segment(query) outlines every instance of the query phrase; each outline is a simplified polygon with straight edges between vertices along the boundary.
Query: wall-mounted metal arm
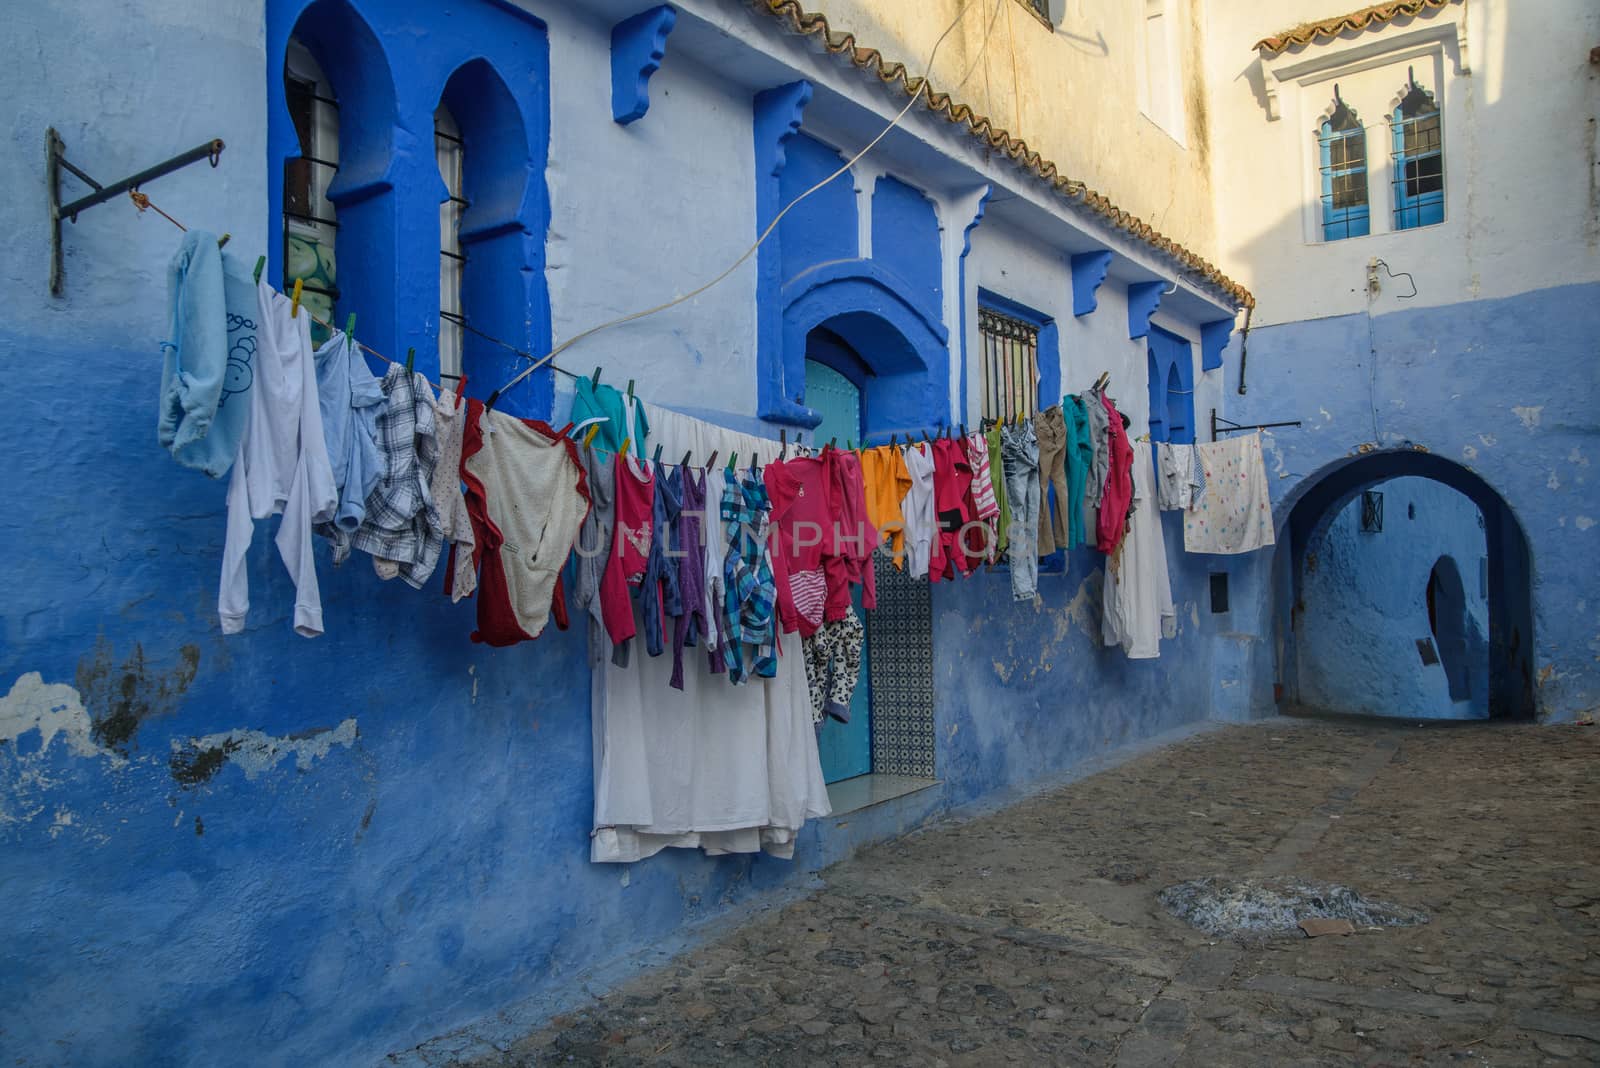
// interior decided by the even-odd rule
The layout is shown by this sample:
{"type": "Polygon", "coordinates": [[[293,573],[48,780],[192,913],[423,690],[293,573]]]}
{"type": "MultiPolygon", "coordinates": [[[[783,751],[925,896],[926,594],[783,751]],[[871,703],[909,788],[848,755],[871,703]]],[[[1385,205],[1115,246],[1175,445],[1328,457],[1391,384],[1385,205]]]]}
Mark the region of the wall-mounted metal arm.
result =
{"type": "Polygon", "coordinates": [[[52,230],[52,253],[50,273],[50,292],[59,297],[63,288],[61,222],[64,218],[75,222],[79,213],[188,165],[206,158],[214,168],[225,145],[221,139],[214,139],[152,167],[107,186],[101,185],[65,158],[65,146],[53,127],[47,130],[47,183],[50,201],[50,223],[52,230]],[[61,203],[60,172],[63,168],[93,188],[94,192],[65,204],[61,203]]]}
{"type": "Polygon", "coordinates": [[[1298,427],[1302,425],[1301,420],[1273,422],[1260,424],[1238,424],[1224,417],[1219,417],[1214,407],[1211,411],[1211,441],[1216,441],[1219,433],[1225,433],[1286,427],[1298,427]]]}

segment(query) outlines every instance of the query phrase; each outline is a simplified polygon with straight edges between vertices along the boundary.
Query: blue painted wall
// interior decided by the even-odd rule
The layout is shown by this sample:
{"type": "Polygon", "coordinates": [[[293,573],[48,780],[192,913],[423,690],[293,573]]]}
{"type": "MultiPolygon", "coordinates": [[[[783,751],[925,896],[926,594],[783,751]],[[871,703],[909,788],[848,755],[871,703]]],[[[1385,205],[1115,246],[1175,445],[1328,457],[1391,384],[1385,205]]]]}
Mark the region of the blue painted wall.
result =
{"type": "MultiPolygon", "coordinates": [[[[1254,329],[1248,337],[1248,394],[1237,397],[1237,338],[1226,360],[1228,416],[1243,423],[1302,418],[1306,425],[1267,434],[1268,474],[1280,530],[1279,557],[1287,552],[1288,515],[1327,475],[1363,449],[1404,450],[1419,445],[1434,459],[1483,484],[1506,513],[1488,517],[1490,540],[1526,533],[1531,569],[1503,576],[1508,587],[1532,594],[1532,656],[1525,631],[1519,634],[1539,717],[1561,721],[1600,706],[1600,576],[1587,564],[1600,546],[1599,518],[1591,476],[1598,430],[1592,338],[1600,335],[1600,283],[1542,289],[1506,298],[1368,315],[1353,315],[1254,329]]],[[[1249,710],[1270,711],[1287,611],[1272,604],[1271,562],[1239,560],[1226,565],[1232,571],[1257,570],[1249,585],[1263,601],[1241,640],[1249,646],[1249,710]]],[[[1491,661],[1501,674],[1509,670],[1511,633],[1491,634],[1491,661]]]]}
{"type": "Polygon", "coordinates": [[[1408,477],[1376,483],[1370,489],[1383,495],[1382,531],[1361,531],[1361,497],[1354,497],[1310,539],[1301,559],[1295,624],[1297,635],[1293,680],[1297,701],[1310,708],[1410,718],[1487,718],[1489,710],[1487,539],[1478,507],[1463,494],[1430,479],[1408,477]],[[1426,666],[1415,642],[1432,638],[1426,596],[1430,574],[1442,555],[1454,560],[1464,587],[1467,623],[1463,646],[1446,649],[1444,640],[1434,641],[1442,660],[1426,666]],[[1454,700],[1446,677],[1446,665],[1464,671],[1468,696],[1454,700]]]}

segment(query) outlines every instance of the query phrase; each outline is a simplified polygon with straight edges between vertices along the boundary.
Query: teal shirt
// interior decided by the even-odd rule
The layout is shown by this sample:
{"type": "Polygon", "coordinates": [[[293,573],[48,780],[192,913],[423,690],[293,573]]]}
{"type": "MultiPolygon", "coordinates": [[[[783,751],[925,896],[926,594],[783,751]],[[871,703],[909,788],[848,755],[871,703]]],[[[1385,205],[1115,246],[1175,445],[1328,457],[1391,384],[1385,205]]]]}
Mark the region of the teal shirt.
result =
{"type": "Polygon", "coordinates": [[[614,453],[620,452],[624,439],[631,439],[632,450],[642,459],[645,453],[645,440],[650,429],[642,402],[635,398],[631,400],[614,387],[607,385],[595,386],[588,377],[580,377],[577,382],[570,420],[577,425],[596,418],[604,419],[594,442],[604,450],[614,453]],[[633,414],[633,426],[629,426],[628,411],[631,407],[633,414]]]}
{"type": "Polygon", "coordinates": [[[1084,500],[1088,477],[1093,463],[1094,449],[1090,436],[1089,418],[1082,399],[1077,396],[1066,396],[1062,406],[1067,433],[1066,462],[1068,481],[1068,548],[1075,548],[1086,543],[1084,528],[1084,500]]]}

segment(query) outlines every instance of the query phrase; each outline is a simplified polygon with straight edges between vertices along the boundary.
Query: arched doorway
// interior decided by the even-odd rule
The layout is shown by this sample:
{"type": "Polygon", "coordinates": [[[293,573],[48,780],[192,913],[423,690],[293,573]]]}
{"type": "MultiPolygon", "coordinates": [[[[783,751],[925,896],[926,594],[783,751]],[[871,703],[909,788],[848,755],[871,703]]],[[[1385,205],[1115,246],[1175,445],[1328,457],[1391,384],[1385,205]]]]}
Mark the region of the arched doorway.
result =
{"type": "Polygon", "coordinates": [[[1407,449],[1371,453],[1339,461],[1301,483],[1283,507],[1273,585],[1276,693],[1281,707],[1332,712],[1451,719],[1522,718],[1534,716],[1531,561],[1526,534],[1504,499],[1477,474],[1431,453],[1407,449]]]}

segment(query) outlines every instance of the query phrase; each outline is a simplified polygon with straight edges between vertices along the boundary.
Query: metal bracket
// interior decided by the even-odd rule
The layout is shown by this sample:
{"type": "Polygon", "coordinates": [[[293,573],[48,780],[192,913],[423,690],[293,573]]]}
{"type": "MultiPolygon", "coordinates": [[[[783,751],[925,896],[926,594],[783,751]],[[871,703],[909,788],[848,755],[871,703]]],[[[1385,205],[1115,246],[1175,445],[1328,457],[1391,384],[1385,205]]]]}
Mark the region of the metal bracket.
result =
{"type": "Polygon", "coordinates": [[[64,218],[75,223],[79,213],[188,165],[206,158],[214,169],[226,144],[220,139],[214,139],[155,166],[104,187],[65,158],[65,146],[54,127],[47,129],[46,145],[47,155],[46,183],[48,188],[50,222],[52,234],[49,290],[53,296],[61,296],[63,289],[63,256],[61,236],[61,223],[64,218]],[[61,202],[60,177],[63,168],[92,188],[94,192],[65,204],[61,202]]]}
{"type": "Polygon", "coordinates": [[[1301,420],[1275,422],[1259,424],[1238,424],[1224,417],[1219,417],[1214,407],[1211,411],[1211,441],[1216,442],[1219,433],[1224,433],[1285,427],[1298,427],[1302,425],[1301,420]]]}

